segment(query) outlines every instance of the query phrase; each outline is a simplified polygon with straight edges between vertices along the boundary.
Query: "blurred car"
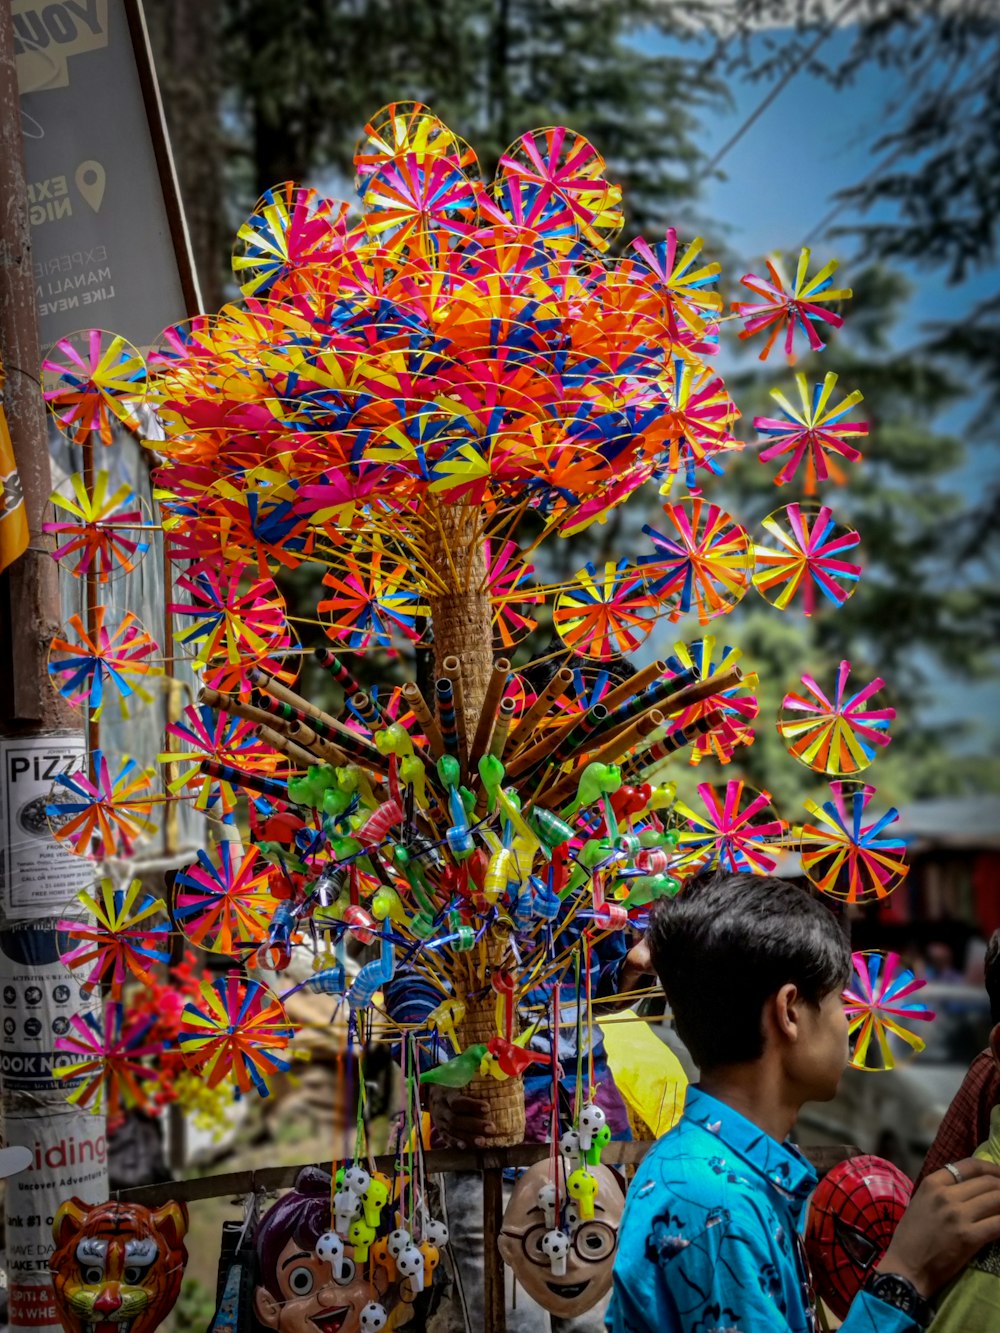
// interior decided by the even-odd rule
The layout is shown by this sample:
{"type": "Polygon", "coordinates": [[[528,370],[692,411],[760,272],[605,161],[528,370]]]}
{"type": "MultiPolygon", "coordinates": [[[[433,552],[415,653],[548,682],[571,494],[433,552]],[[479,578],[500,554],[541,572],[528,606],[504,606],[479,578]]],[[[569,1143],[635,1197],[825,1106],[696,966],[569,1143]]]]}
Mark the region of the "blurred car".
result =
{"type": "Polygon", "coordinates": [[[926,1043],[926,1049],[914,1058],[908,1046],[891,1038],[896,1067],[886,1072],[868,1072],[847,1068],[836,1098],[827,1103],[811,1103],[801,1111],[794,1136],[800,1144],[856,1144],[864,1152],[888,1159],[913,1178],[918,1173],[947,1108],[961,1084],[972,1060],[987,1046],[992,1023],[985,991],[961,985],[929,983],[915,997],[936,1014],[934,1021],[919,1025],[918,1033],[926,1043]]]}

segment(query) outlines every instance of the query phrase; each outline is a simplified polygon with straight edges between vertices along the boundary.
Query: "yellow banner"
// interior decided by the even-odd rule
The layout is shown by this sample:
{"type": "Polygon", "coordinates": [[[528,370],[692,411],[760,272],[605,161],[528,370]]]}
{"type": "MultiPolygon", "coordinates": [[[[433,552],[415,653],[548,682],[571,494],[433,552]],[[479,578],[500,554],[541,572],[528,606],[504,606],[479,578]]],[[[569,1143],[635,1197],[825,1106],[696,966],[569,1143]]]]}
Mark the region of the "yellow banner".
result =
{"type": "Polygon", "coordinates": [[[21,484],[16,466],[13,448],[3,407],[3,371],[0,367],[0,573],[27,550],[29,538],[28,523],[21,484]]]}

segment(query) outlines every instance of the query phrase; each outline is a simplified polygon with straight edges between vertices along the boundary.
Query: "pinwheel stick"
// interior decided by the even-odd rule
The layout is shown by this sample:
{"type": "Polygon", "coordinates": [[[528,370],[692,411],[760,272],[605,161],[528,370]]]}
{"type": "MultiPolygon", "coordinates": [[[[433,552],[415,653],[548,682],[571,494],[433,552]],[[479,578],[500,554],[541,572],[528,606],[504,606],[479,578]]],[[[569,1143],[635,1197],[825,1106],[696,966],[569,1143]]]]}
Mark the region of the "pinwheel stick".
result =
{"type": "MultiPolygon", "coordinates": [[[[494,753],[491,742],[496,727],[502,696],[510,671],[511,665],[509,659],[499,658],[495,662],[486,695],[473,739],[469,755],[469,768],[474,771],[479,759],[488,752],[494,753]]],[[[502,749],[498,757],[502,757],[502,749]]]]}

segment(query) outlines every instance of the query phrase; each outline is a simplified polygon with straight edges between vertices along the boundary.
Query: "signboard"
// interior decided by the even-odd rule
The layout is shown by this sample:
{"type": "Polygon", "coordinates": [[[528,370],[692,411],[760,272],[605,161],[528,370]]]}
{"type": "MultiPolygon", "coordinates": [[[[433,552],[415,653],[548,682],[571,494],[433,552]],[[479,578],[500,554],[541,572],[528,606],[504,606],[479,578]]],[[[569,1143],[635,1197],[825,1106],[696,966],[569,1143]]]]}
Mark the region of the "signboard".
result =
{"type": "Polygon", "coordinates": [[[99,327],[119,333],[141,347],[154,342],[164,327],[197,312],[198,296],[138,0],[10,0],[22,113],[39,330],[43,348],[76,329],[99,327]]]}
{"type": "Polygon", "coordinates": [[[53,838],[46,811],[58,774],[76,772],[84,767],[85,741],[81,734],[73,733],[0,738],[0,914],[7,922],[34,920],[63,913],[70,905],[77,891],[94,883],[94,868],[86,859],[72,855],[53,838]]]}

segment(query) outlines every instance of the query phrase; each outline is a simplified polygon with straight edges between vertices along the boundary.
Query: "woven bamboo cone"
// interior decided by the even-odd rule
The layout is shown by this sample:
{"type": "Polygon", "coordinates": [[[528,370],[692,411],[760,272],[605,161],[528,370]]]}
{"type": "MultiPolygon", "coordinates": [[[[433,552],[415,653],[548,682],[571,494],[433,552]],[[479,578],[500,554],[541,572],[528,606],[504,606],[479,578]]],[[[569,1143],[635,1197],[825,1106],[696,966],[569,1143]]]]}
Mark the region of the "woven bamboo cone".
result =
{"type": "MultiPolygon", "coordinates": [[[[489,1147],[519,1146],[524,1140],[525,1126],[525,1106],[523,1080],[511,1078],[501,1081],[488,1077],[475,1079],[463,1090],[465,1095],[485,1101],[489,1107],[488,1119],[495,1125],[495,1133],[484,1136],[489,1147]]],[[[463,1050],[475,1044],[486,1043],[497,1035],[497,994],[488,983],[485,993],[474,997],[465,996],[466,1014],[456,1029],[463,1050]]],[[[489,945],[491,959],[500,959],[506,951],[506,941],[492,940],[489,945]]],[[[512,1036],[518,1035],[517,1011],[515,1007],[512,1036]]]]}

